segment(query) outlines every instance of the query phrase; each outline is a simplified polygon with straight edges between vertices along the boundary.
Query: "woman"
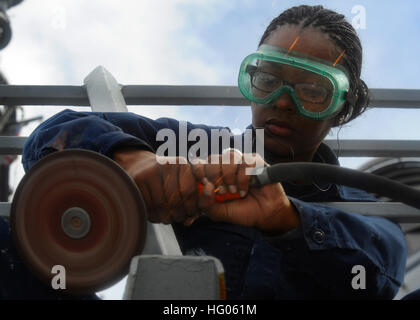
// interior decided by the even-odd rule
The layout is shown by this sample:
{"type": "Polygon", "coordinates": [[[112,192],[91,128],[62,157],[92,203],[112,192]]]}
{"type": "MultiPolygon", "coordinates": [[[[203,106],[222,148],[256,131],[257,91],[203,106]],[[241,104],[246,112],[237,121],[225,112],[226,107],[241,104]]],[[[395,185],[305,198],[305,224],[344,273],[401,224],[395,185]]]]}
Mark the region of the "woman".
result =
{"type": "MultiPolygon", "coordinates": [[[[254,188],[249,186],[250,176],[245,174],[245,169],[250,166],[244,160],[241,164],[187,163],[180,158],[178,164],[162,164],[155,154],[162,142],[156,139],[157,132],[163,128],[178,130],[179,122],[168,118],[154,120],[128,113],[85,113],[66,110],[46,121],[33,132],[25,147],[22,161],[26,170],[42,157],[52,152],[66,148],[83,148],[93,150],[109,156],[122,166],[138,185],[147,203],[150,222],[172,223],[183,253],[213,255],[221,260],[225,269],[228,299],[374,298],[393,298],[403,280],[406,252],[404,237],[398,226],[382,218],[361,216],[318,204],[322,201],[376,201],[363,191],[336,185],[322,184],[315,181],[297,181],[254,188]],[[357,289],[351,284],[354,279],[353,267],[360,265],[366,270],[365,288],[357,289]],[[215,202],[216,190],[219,194],[240,192],[241,199],[221,203],[215,202]],[[204,183],[204,190],[199,198],[196,181],[204,183]]],[[[360,78],[362,57],[362,48],[356,32],[343,16],[320,6],[299,6],[286,10],[271,22],[261,39],[258,51],[244,60],[240,73],[239,86],[243,94],[251,101],[252,121],[251,129],[264,128],[264,160],[267,165],[281,162],[300,161],[324,162],[338,165],[337,157],[322,141],[332,127],[344,124],[360,115],[368,105],[368,89],[360,78]]],[[[199,128],[209,133],[213,127],[188,123],[187,132],[199,128]]]]}

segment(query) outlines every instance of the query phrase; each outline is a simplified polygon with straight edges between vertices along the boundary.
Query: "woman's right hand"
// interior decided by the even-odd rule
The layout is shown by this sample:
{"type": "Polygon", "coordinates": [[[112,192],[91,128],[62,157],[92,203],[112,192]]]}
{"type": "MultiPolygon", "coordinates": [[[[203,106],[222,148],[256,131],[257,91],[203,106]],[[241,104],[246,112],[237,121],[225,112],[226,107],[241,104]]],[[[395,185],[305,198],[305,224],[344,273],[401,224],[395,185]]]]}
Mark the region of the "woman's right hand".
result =
{"type": "Polygon", "coordinates": [[[128,174],[136,183],[146,203],[148,216],[148,221],[155,223],[164,223],[168,224],[174,222],[182,223],[189,225],[200,216],[200,211],[198,207],[198,195],[197,182],[186,159],[182,157],[159,157],[150,151],[142,150],[119,150],[114,153],[114,159],[128,174]],[[164,165],[162,159],[169,160],[164,165]]]}

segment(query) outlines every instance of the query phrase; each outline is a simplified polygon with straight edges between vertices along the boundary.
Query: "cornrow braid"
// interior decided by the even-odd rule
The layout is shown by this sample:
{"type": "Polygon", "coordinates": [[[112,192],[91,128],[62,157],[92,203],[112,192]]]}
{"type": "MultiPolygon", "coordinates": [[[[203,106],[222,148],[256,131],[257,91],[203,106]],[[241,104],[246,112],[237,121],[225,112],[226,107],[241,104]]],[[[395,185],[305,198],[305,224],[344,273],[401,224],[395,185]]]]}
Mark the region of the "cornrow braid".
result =
{"type": "Polygon", "coordinates": [[[340,114],[336,117],[335,126],[347,123],[356,118],[365,111],[369,103],[369,91],[365,82],[360,78],[362,63],[362,46],[359,38],[355,30],[351,24],[345,20],[345,16],[334,11],[327,9],[320,5],[314,6],[303,5],[293,7],[284,11],[277,17],[272,20],[261,38],[259,45],[263,44],[266,39],[278,28],[284,25],[291,24],[299,25],[302,24],[302,28],[313,26],[329,36],[334,43],[345,52],[341,62],[348,72],[350,79],[350,89],[356,98],[353,107],[347,102],[340,114]]]}

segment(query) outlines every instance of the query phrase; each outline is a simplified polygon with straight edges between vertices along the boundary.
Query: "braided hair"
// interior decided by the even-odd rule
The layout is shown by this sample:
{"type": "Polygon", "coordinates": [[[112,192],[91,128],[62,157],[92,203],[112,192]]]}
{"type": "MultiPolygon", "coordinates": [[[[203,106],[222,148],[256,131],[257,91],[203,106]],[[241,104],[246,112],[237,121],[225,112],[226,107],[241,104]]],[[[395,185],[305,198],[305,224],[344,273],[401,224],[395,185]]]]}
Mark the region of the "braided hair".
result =
{"type": "Polygon", "coordinates": [[[369,92],[366,83],[360,79],[362,63],[362,48],[360,40],[355,30],[351,24],[345,20],[344,15],[339,14],[320,5],[314,6],[302,5],[290,8],[283,12],[277,17],[273,19],[265,31],[260,41],[259,45],[263,44],[265,40],[269,37],[271,33],[281,26],[289,24],[302,25],[302,29],[312,26],[327,34],[334,43],[340,48],[345,50],[345,54],[342,59],[342,64],[348,72],[350,79],[350,89],[354,96],[354,102],[352,107],[347,101],[340,114],[335,119],[334,127],[349,122],[357,117],[365,111],[369,103],[369,92]]]}

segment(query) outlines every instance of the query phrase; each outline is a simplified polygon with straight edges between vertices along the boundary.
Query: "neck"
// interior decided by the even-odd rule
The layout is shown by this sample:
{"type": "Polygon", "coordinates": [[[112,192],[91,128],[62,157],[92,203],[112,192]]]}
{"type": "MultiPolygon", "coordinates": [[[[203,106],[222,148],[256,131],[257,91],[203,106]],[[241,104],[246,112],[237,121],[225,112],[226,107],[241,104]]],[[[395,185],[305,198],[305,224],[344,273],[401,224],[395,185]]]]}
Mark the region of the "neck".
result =
{"type": "Polygon", "coordinates": [[[265,155],[266,161],[270,163],[271,164],[279,163],[292,162],[312,162],[315,154],[318,148],[318,147],[313,150],[309,152],[297,154],[293,154],[293,150],[290,154],[284,155],[286,154],[277,154],[266,149],[266,153],[265,155]]]}
{"type": "MultiPolygon", "coordinates": [[[[315,154],[318,147],[313,150],[313,151],[305,153],[300,154],[288,155],[280,155],[273,153],[269,151],[265,156],[265,160],[270,164],[282,163],[293,162],[312,162],[313,159],[315,154]]],[[[306,185],[312,184],[313,183],[309,180],[298,180],[294,181],[291,181],[293,184],[306,185]]]]}

